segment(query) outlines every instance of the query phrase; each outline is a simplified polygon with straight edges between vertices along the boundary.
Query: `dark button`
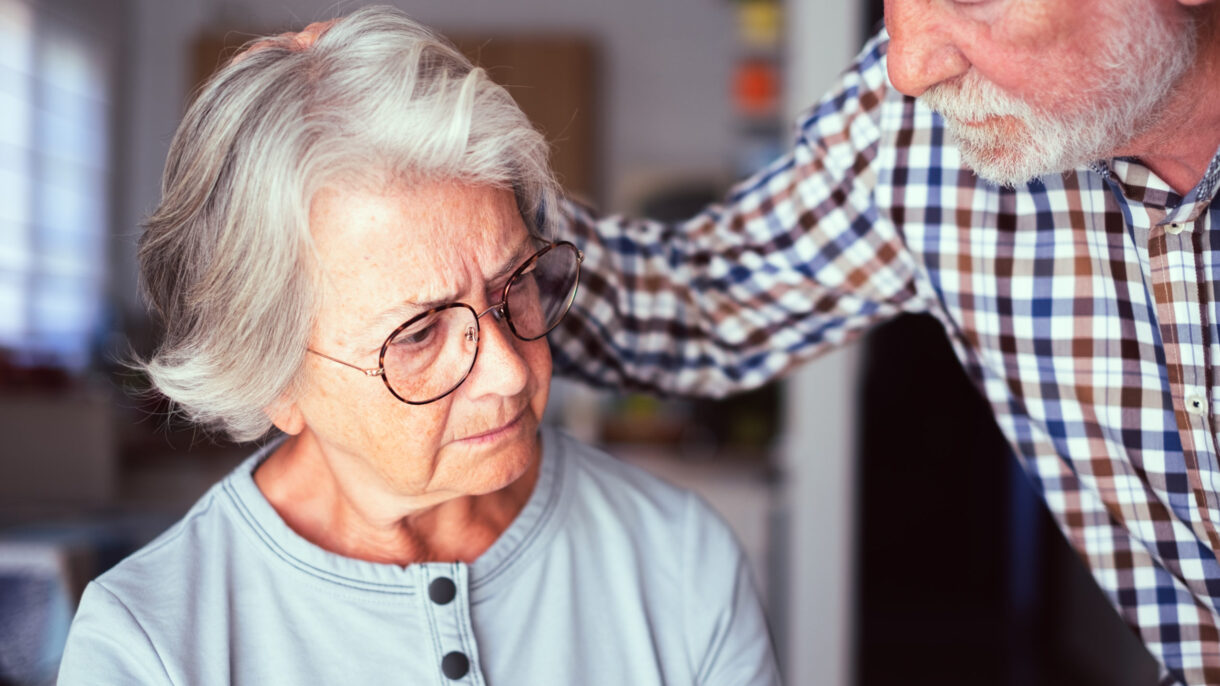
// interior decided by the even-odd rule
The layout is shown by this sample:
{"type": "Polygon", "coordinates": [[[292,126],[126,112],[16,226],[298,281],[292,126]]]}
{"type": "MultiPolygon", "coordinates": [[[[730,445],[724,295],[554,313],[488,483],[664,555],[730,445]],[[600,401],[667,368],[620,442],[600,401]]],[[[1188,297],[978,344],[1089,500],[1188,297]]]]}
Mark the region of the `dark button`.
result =
{"type": "Polygon", "coordinates": [[[456,595],[456,585],[449,577],[438,577],[430,583],[428,590],[430,599],[435,603],[440,605],[444,605],[452,601],[456,595]]]}
{"type": "Polygon", "coordinates": [[[468,673],[469,669],[469,660],[462,652],[455,651],[447,654],[443,657],[441,666],[443,674],[448,678],[452,680],[460,679],[468,673]]]}

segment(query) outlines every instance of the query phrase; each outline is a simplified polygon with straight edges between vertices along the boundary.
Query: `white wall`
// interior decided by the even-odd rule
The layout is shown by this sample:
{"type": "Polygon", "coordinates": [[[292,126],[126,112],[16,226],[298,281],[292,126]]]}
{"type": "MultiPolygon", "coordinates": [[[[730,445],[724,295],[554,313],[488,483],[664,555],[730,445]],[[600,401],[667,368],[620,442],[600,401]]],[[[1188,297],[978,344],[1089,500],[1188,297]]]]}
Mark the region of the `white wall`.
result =
{"type": "MultiPolygon", "coordinates": [[[[783,650],[787,683],[841,686],[851,683],[853,553],[855,492],[854,473],[854,444],[856,395],[859,355],[857,347],[845,348],[825,356],[801,369],[789,379],[783,457],[790,546],[787,551],[789,583],[786,636],[789,640],[783,650]]],[[[788,7],[788,79],[785,85],[790,118],[814,103],[828,89],[859,47],[861,12],[857,2],[823,2],[819,0],[790,0],[788,7]]]]}
{"type": "MultiPolygon", "coordinates": [[[[605,198],[620,198],[620,181],[641,170],[659,167],[724,172],[732,163],[733,123],[729,90],[731,69],[735,58],[735,4],[727,0],[395,0],[390,3],[443,32],[579,32],[600,44],[602,52],[601,151],[604,161],[605,198]]],[[[364,3],[327,0],[132,0],[133,45],[130,57],[130,104],[126,149],[119,156],[120,172],[126,176],[126,197],[119,210],[120,238],[114,288],[129,311],[142,311],[135,289],[133,246],[140,221],[154,207],[159,195],[159,179],[170,140],[187,97],[190,45],[199,30],[219,23],[248,25],[256,31],[279,31],[348,11],[364,3]]]]}

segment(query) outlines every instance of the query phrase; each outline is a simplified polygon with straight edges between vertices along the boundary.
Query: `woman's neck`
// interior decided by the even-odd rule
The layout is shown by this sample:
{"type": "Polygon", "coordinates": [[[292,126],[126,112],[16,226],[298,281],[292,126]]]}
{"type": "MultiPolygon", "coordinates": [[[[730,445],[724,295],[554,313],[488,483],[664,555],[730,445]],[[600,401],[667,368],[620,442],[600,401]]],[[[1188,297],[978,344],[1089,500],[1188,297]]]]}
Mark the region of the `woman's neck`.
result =
{"type": "Polygon", "coordinates": [[[473,562],[497,540],[525,506],[538,479],[540,460],[536,458],[523,475],[499,491],[475,496],[462,496],[423,506],[409,505],[386,494],[363,492],[363,488],[338,477],[315,446],[299,437],[290,437],[254,472],[255,483],[287,525],[302,537],[323,548],[340,555],[373,562],[403,565],[424,562],[473,562]]]}

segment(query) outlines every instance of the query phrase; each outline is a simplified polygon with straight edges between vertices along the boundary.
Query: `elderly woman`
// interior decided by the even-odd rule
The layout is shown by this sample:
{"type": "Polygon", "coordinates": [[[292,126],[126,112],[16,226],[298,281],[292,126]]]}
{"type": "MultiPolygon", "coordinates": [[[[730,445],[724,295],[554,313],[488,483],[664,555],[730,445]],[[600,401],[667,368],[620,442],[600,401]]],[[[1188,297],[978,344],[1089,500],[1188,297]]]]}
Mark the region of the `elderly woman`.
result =
{"type": "Polygon", "coordinates": [[[243,440],[276,436],[203,497],[177,525],[88,586],[70,634],[60,684],[221,684],[758,684],[778,681],[767,630],[743,555],[727,527],[697,497],[651,478],[541,424],[552,366],[544,335],[565,315],[577,287],[581,252],[569,243],[548,241],[547,210],[557,206],[544,143],[504,91],[428,31],[392,10],[368,8],[335,24],[310,46],[290,36],[274,39],[222,70],[191,105],[169,152],[161,205],[149,221],[139,254],[146,293],[166,329],[163,345],[145,367],[157,387],[194,421],[243,440]]]}

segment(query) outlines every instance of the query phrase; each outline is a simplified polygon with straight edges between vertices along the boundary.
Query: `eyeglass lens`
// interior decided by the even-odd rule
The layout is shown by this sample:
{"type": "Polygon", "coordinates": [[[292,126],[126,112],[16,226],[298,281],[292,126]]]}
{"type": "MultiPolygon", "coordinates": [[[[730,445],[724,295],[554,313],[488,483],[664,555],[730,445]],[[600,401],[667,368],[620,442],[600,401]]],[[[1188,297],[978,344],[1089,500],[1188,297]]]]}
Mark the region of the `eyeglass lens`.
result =
{"type": "MultiPolygon", "coordinates": [[[[473,309],[461,303],[454,303],[427,313],[412,320],[386,344],[382,360],[386,383],[403,400],[413,403],[425,403],[442,397],[461,384],[473,366],[477,355],[479,326],[473,309]]],[[[535,340],[542,337],[558,324],[568,309],[576,287],[579,263],[576,248],[561,242],[533,259],[509,281],[505,304],[507,322],[514,335],[523,340],[535,340]]]]}

